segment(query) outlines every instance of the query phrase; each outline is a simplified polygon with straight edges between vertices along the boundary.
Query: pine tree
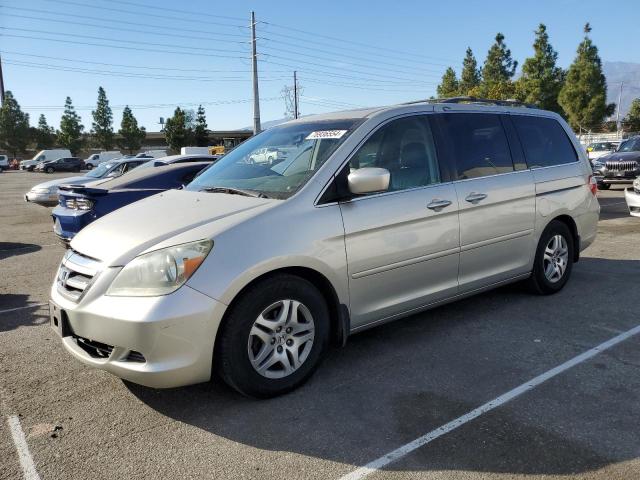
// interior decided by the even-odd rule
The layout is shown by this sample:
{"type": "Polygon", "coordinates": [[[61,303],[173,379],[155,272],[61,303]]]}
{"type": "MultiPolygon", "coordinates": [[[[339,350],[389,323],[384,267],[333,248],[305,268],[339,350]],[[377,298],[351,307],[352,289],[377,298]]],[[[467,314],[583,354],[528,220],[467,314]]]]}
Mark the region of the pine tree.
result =
{"type": "Polygon", "coordinates": [[[450,66],[445,72],[442,78],[440,85],[437,86],[437,93],[439,98],[443,98],[452,97],[458,95],[458,90],[459,86],[455,71],[450,66]]]}
{"type": "Polygon", "coordinates": [[[111,150],[114,144],[113,117],[112,111],[109,105],[105,90],[100,86],[98,90],[98,96],[96,110],[92,111],[93,120],[91,134],[92,134],[95,145],[105,150],[111,150]]]}
{"type": "Polygon", "coordinates": [[[193,133],[195,145],[201,147],[208,146],[209,142],[207,125],[205,111],[201,104],[198,108],[195,122],[194,133],[193,133]]]}
{"type": "Polygon", "coordinates": [[[37,150],[49,149],[53,147],[55,143],[56,139],[55,132],[54,128],[49,126],[47,122],[44,114],[40,114],[38,122],[38,126],[33,130],[33,136],[35,141],[35,145],[37,150]]]}
{"type": "Polygon", "coordinates": [[[71,97],[66,97],[64,112],[61,118],[60,124],[60,128],[57,133],[58,142],[61,146],[70,150],[73,155],[77,154],[81,148],[84,142],[82,135],[85,127],[81,124],[81,119],[73,107],[71,97]]]}
{"type": "Polygon", "coordinates": [[[120,147],[131,153],[140,149],[144,140],[146,137],[146,131],[144,127],[139,127],[137,121],[128,105],[124,108],[122,116],[121,127],[118,133],[121,138],[119,143],[120,147]]]}
{"type": "Polygon", "coordinates": [[[564,84],[560,91],[558,101],[565,113],[571,126],[574,130],[590,129],[600,126],[606,116],[611,115],[615,108],[615,104],[606,105],[606,79],[602,70],[602,65],[597,48],[592,42],[589,36],[592,27],[587,23],[584,28],[585,35],[577,50],[576,58],[569,68],[564,84]]]}
{"type": "Polygon", "coordinates": [[[177,107],[174,113],[173,117],[167,118],[165,125],[165,135],[166,141],[170,148],[175,151],[179,151],[184,146],[188,146],[192,133],[188,125],[189,121],[186,112],[179,107],[177,107]]]}
{"type": "Polygon", "coordinates": [[[476,59],[471,48],[467,48],[465,58],[463,61],[463,67],[459,84],[459,93],[462,95],[472,95],[474,89],[480,85],[481,81],[481,73],[478,67],[476,59]]]}
{"type": "Polygon", "coordinates": [[[482,96],[494,99],[507,99],[513,97],[515,90],[512,80],[517,68],[518,62],[513,60],[510,51],[504,42],[504,34],[498,33],[495,38],[495,42],[489,50],[484,64],[482,70],[482,82],[479,89],[482,96]]]}
{"type": "Polygon", "coordinates": [[[564,81],[564,71],[556,65],[558,55],[549,42],[549,37],[544,24],[540,24],[535,32],[536,37],[533,46],[535,55],[526,59],[522,68],[522,75],[516,82],[516,96],[522,101],[536,105],[543,109],[563,113],[562,109],[558,103],[558,96],[564,81]]]}
{"type": "Polygon", "coordinates": [[[624,126],[627,131],[636,132],[640,132],[640,98],[637,98],[632,101],[629,111],[624,119],[624,126]]]}
{"type": "Polygon", "coordinates": [[[10,152],[15,159],[18,152],[24,152],[31,139],[31,135],[29,123],[29,115],[21,110],[20,106],[14,97],[11,91],[6,91],[3,104],[0,110],[0,148],[10,152]]]}

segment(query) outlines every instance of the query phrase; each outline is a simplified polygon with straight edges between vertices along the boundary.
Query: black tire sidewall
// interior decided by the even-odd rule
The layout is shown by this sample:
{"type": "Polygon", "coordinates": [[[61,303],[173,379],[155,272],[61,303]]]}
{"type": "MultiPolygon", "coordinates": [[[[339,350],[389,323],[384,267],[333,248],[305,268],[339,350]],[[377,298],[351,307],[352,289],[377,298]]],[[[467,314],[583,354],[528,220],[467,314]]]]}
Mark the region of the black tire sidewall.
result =
{"type": "Polygon", "coordinates": [[[46,169],[46,173],[53,173],[54,171],[55,170],[51,167],[49,167],[46,169]]]}
{"type": "Polygon", "coordinates": [[[535,262],[532,277],[535,286],[539,293],[546,294],[551,294],[559,292],[567,282],[570,276],[572,271],[575,247],[573,236],[567,225],[554,219],[545,229],[542,234],[536,251],[535,262]],[[554,283],[549,281],[546,277],[544,271],[544,252],[549,241],[552,237],[559,234],[563,236],[568,245],[568,264],[563,276],[559,281],[554,283]]]}
{"type": "Polygon", "coordinates": [[[214,358],[215,368],[226,383],[244,395],[260,398],[268,398],[286,393],[296,388],[308,379],[320,363],[329,343],[330,324],[328,307],[321,293],[309,281],[293,275],[283,274],[273,276],[252,286],[238,298],[225,318],[214,358]],[[282,299],[292,299],[302,302],[309,310],[313,318],[315,330],[314,341],[311,352],[301,367],[288,377],[277,379],[269,379],[256,372],[250,362],[247,352],[247,344],[250,331],[256,318],[270,305],[282,299]]]}

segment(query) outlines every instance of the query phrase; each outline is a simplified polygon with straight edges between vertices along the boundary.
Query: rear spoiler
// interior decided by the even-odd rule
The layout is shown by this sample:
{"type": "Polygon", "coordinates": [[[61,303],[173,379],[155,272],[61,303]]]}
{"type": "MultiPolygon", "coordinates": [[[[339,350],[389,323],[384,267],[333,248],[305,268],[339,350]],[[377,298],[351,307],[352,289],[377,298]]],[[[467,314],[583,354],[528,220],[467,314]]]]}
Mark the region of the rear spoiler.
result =
{"type": "Polygon", "coordinates": [[[83,194],[89,194],[97,196],[104,195],[108,194],[108,190],[97,188],[86,187],[81,184],[75,185],[70,184],[66,185],[59,185],[58,189],[65,192],[83,194]]]}

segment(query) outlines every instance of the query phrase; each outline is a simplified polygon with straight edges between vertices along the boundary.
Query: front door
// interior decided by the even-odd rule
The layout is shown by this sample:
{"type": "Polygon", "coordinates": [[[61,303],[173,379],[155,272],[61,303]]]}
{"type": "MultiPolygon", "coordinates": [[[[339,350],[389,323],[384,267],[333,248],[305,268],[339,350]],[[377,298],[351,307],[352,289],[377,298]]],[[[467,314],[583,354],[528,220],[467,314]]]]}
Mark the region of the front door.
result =
{"type": "Polygon", "coordinates": [[[389,190],[385,192],[360,196],[340,204],[344,225],[349,280],[351,323],[354,328],[405,313],[453,295],[457,292],[459,244],[458,204],[454,186],[441,175],[428,115],[417,115],[394,120],[379,128],[359,149],[350,161],[349,168],[380,167],[388,169],[391,175],[389,190]]]}

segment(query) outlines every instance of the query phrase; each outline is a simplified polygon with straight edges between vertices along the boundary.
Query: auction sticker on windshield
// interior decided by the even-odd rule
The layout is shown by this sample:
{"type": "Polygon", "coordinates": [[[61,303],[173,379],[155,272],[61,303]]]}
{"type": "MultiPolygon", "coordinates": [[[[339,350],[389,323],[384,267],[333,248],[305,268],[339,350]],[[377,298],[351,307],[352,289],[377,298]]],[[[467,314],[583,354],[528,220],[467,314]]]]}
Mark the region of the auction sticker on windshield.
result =
{"type": "Polygon", "coordinates": [[[306,140],[321,139],[340,139],[348,130],[325,130],[323,131],[315,131],[310,133],[306,138],[306,140]]]}

